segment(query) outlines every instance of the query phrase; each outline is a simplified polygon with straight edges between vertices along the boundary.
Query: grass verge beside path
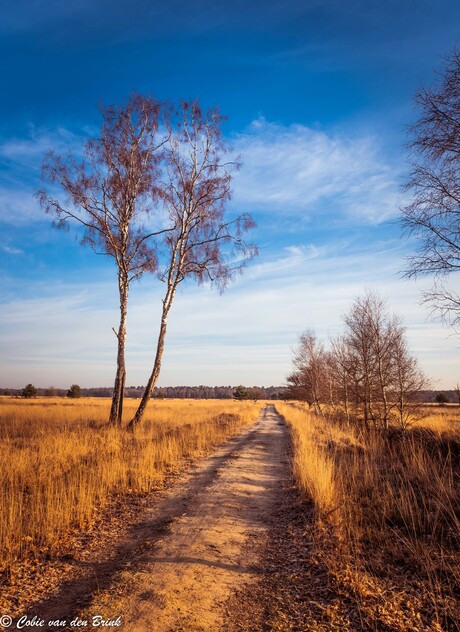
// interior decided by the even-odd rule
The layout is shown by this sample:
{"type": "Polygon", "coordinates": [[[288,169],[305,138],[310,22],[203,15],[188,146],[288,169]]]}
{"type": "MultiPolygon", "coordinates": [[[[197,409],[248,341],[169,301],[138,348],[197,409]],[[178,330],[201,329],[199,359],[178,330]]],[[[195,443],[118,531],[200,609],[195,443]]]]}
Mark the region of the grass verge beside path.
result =
{"type": "Polygon", "coordinates": [[[460,435],[457,424],[438,426],[428,419],[425,428],[413,428],[404,433],[396,431],[367,433],[337,425],[323,417],[311,415],[302,406],[283,403],[276,407],[285,418],[291,433],[293,474],[310,516],[306,545],[318,566],[327,569],[335,593],[343,596],[340,603],[349,605],[350,612],[359,614],[360,627],[354,627],[348,614],[350,629],[389,630],[460,630],[460,435]]]}

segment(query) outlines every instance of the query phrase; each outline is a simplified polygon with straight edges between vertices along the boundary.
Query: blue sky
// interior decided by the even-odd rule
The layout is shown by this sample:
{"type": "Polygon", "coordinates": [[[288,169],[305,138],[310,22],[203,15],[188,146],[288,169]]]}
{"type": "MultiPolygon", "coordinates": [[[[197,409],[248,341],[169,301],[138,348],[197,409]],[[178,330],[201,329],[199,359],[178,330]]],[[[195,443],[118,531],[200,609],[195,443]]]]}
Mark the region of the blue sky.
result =
{"type": "MultiPolygon", "coordinates": [[[[185,286],[179,293],[171,317],[161,384],[281,384],[290,368],[292,350],[301,331],[310,326],[325,340],[341,331],[341,318],[353,299],[368,288],[377,290],[404,319],[411,348],[436,386],[452,387],[460,377],[457,336],[431,319],[419,303],[421,291],[430,281],[407,282],[397,275],[414,244],[400,238],[397,216],[404,199],[400,189],[407,169],[404,148],[406,126],[415,116],[411,98],[421,83],[429,83],[460,35],[460,4],[455,1],[394,0],[222,1],[72,0],[0,0],[0,78],[3,88],[0,103],[0,386],[17,387],[33,381],[37,386],[110,385],[114,376],[115,342],[111,327],[117,323],[116,274],[110,261],[80,247],[75,232],[54,231],[32,195],[40,185],[40,166],[46,149],[77,149],[81,138],[97,130],[100,121],[97,105],[123,102],[133,90],[165,99],[198,98],[206,106],[218,105],[227,117],[223,132],[244,161],[235,179],[230,211],[251,211],[258,225],[254,235],[261,254],[222,296],[206,287],[185,286]]],[[[159,314],[161,286],[151,277],[132,288],[127,360],[129,384],[144,384],[149,374],[159,314]]]]}

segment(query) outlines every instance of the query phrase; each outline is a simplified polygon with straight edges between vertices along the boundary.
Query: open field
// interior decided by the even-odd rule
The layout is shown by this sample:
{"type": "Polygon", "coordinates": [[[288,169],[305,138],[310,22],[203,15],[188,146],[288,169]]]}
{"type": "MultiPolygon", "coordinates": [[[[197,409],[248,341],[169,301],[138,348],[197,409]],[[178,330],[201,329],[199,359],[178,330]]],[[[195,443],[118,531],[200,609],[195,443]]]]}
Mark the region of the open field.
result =
{"type": "MultiPolygon", "coordinates": [[[[121,617],[123,630],[221,630],[226,600],[238,586],[255,580],[253,568],[279,498],[282,481],[289,479],[286,428],[273,406],[229,401],[196,402],[180,401],[158,403],[148,425],[135,436],[103,427],[107,402],[66,402],[67,413],[47,419],[46,402],[34,400],[29,407],[26,402],[9,402],[16,419],[3,424],[3,435],[18,453],[27,445],[49,457],[40,471],[42,478],[36,480],[38,490],[50,479],[47,511],[63,512],[63,500],[57,507],[51,495],[56,489],[65,496],[56,482],[62,478],[75,503],[94,493],[76,482],[84,479],[83,465],[93,469],[92,482],[108,468],[121,473],[151,460],[163,446],[156,470],[144,468],[144,477],[113,476],[111,489],[106,483],[106,498],[118,492],[127,500],[122,507],[122,519],[97,523],[98,535],[91,534],[91,513],[80,524],[76,517],[67,529],[82,530],[83,546],[77,545],[70,552],[64,527],[59,540],[51,540],[52,531],[38,520],[36,526],[49,541],[39,549],[36,540],[26,540],[31,548],[22,550],[22,556],[38,557],[36,564],[21,564],[19,553],[10,563],[9,572],[2,574],[3,594],[0,600],[0,610],[12,617],[15,624],[27,612],[30,620],[34,615],[45,622],[42,629],[54,629],[52,621],[67,621],[60,628],[73,629],[69,622],[77,617],[90,622],[95,614],[109,621],[121,617]],[[115,455],[97,470],[96,459],[88,458],[107,444],[115,455]],[[73,441],[81,459],[72,461],[70,452],[59,447],[73,441]],[[172,469],[175,475],[165,478],[167,485],[155,486],[172,469]],[[136,490],[145,490],[142,502],[136,502],[136,490]],[[61,465],[60,475],[49,464],[50,460],[61,465]],[[36,420],[36,426],[27,426],[23,421],[28,418],[36,420]],[[186,455],[203,457],[184,460],[186,455]],[[204,455],[218,442],[210,455],[204,455]]],[[[90,497],[102,506],[105,500],[102,495],[90,497]]],[[[20,488],[28,501],[29,490],[20,488]]],[[[36,464],[30,450],[28,462],[36,464]]],[[[32,473],[27,480],[32,485],[32,473]]]]}
{"type": "MultiPolygon", "coordinates": [[[[256,418],[262,404],[240,403],[229,400],[196,401],[174,400],[152,402],[145,420],[134,436],[126,431],[106,427],[110,400],[90,399],[67,400],[47,398],[28,400],[0,398],[0,550],[1,568],[4,572],[17,562],[30,556],[51,557],[58,553],[68,531],[88,529],[96,515],[111,497],[128,493],[146,492],[159,485],[166,474],[179,467],[186,458],[202,455],[218,443],[237,433],[256,418]]],[[[136,402],[127,400],[125,408],[126,419],[135,409],[136,402]]]]}
{"type": "MultiPolygon", "coordinates": [[[[425,419],[405,432],[398,429],[361,431],[312,414],[301,403],[244,403],[227,400],[168,400],[152,402],[146,423],[134,435],[106,426],[109,401],[97,399],[37,399],[30,401],[2,398],[0,404],[2,518],[1,535],[4,592],[0,606],[16,618],[29,611],[49,620],[79,616],[86,620],[99,613],[108,619],[121,615],[125,632],[150,629],[223,630],[227,632],[364,630],[408,632],[458,630],[460,563],[460,410],[453,406],[427,406],[425,419]]],[[[127,401],[125,414],[128,419],[136,402],[127,401]]]]}
{"type": "Polygon", "coordinates": [[[295,478],[306,500],[313,502],[314,544],[317,558],[326,564],[336,586],[336,591],[354,604],[365,624],[363,629],[390,630],[437,630],[458,629],[460,606],[460,412],[458,407],[430,407],[424,420],[406,432],[366,432],[337,425],[322,417],[312,415],[300,404],[280,404],[276,407],[284,416],[291,430],[293,445],[293,467],[295,478]]]}

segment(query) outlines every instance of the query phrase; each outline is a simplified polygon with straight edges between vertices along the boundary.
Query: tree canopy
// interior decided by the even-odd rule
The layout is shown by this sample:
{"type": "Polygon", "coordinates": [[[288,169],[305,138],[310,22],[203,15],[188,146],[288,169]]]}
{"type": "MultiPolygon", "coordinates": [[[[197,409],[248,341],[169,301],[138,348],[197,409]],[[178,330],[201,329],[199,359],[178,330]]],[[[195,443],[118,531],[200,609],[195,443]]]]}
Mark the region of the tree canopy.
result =
{"type": "Polygon", "coordinates": [[[405,233],[416,238],[417,252],[408,257],[405,272],[406,277],[416,277],[422,275],[434,275],[434,281],[432,289],[424,293],[424,300],[433,311],[455,325],[460,324],[460,298],[446,283],[447,276],[460,270],[460,50],[456,49],[447,58],[444,70],[432,87],[421,87],[414,100],[419,113],[419,119],[409,128],[410,138],[408,145],[411,167],[411,172],[405,188],[412,199],[402,211],[401,221],[405,233]]]}
{"type": "Polygon", "coordinates": [[[67,392],[67,397],[75,399],[76,398],[80,398],[81,396],[81,389],[79,385],[73,383],[67,392]]]}
{"type": "Polygon", "coordinates": [[[37,394],[37,390],[33,384],[29,383],[22,390],[22,397],[27,398],[32,398],[36,396],[37,394]]]}

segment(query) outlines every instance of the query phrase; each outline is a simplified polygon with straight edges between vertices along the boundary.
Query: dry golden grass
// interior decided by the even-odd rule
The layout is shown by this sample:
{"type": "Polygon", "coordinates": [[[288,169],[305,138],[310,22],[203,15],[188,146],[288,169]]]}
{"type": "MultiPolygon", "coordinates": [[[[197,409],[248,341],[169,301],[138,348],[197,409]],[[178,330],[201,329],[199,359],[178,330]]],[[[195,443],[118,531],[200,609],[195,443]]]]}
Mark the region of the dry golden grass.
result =
{"type": "MultiPolygon", "coordinates": [[[[0,568],[6,569],[15,562],[31,555],[51,555],[59,549],[60,539],[72,529],[84,530],[114,494],[149,491],[160,483],[166,474],[180,467],[185,459],[203,454],[213,446],[239,431],[257,417],[261,404],[223,400],[168,400],[151,402],[145,421],[134,434],[106,426],[110,403],[107,399],[85,398],[74,400],[43,398],[28,400],[0,398],[0,568]]],[[[134,413],[137,402],[126,400],[125,418],[134,413]]]]}
{"type": "Polygon", "coordinates": [[[448,434],[452,436],[460,436],[460,406],[451,404],[441,406],[434,404],[430,405],[425,405],[422,410],[423,410],[424,416],[416,426],[428,429],[440,434],[448,434]]]}
{"type": "Polygon", "coordinates": [[[458,629],[460,569],[460,410],[456,407],[429,407],[423,421],[404,433],[396,429],[389,432],[361,432],[356,429],[341,427],[324,418],[309,414],[301,405],[277,404],[278,411],[284,415],[291,429],[293,444],[293,469],[299,487],[314,504],[320,537],[317,545],[342,589],[352,594],[370,622],[378,629],[389,625],[394,630],[458,629]]]}

